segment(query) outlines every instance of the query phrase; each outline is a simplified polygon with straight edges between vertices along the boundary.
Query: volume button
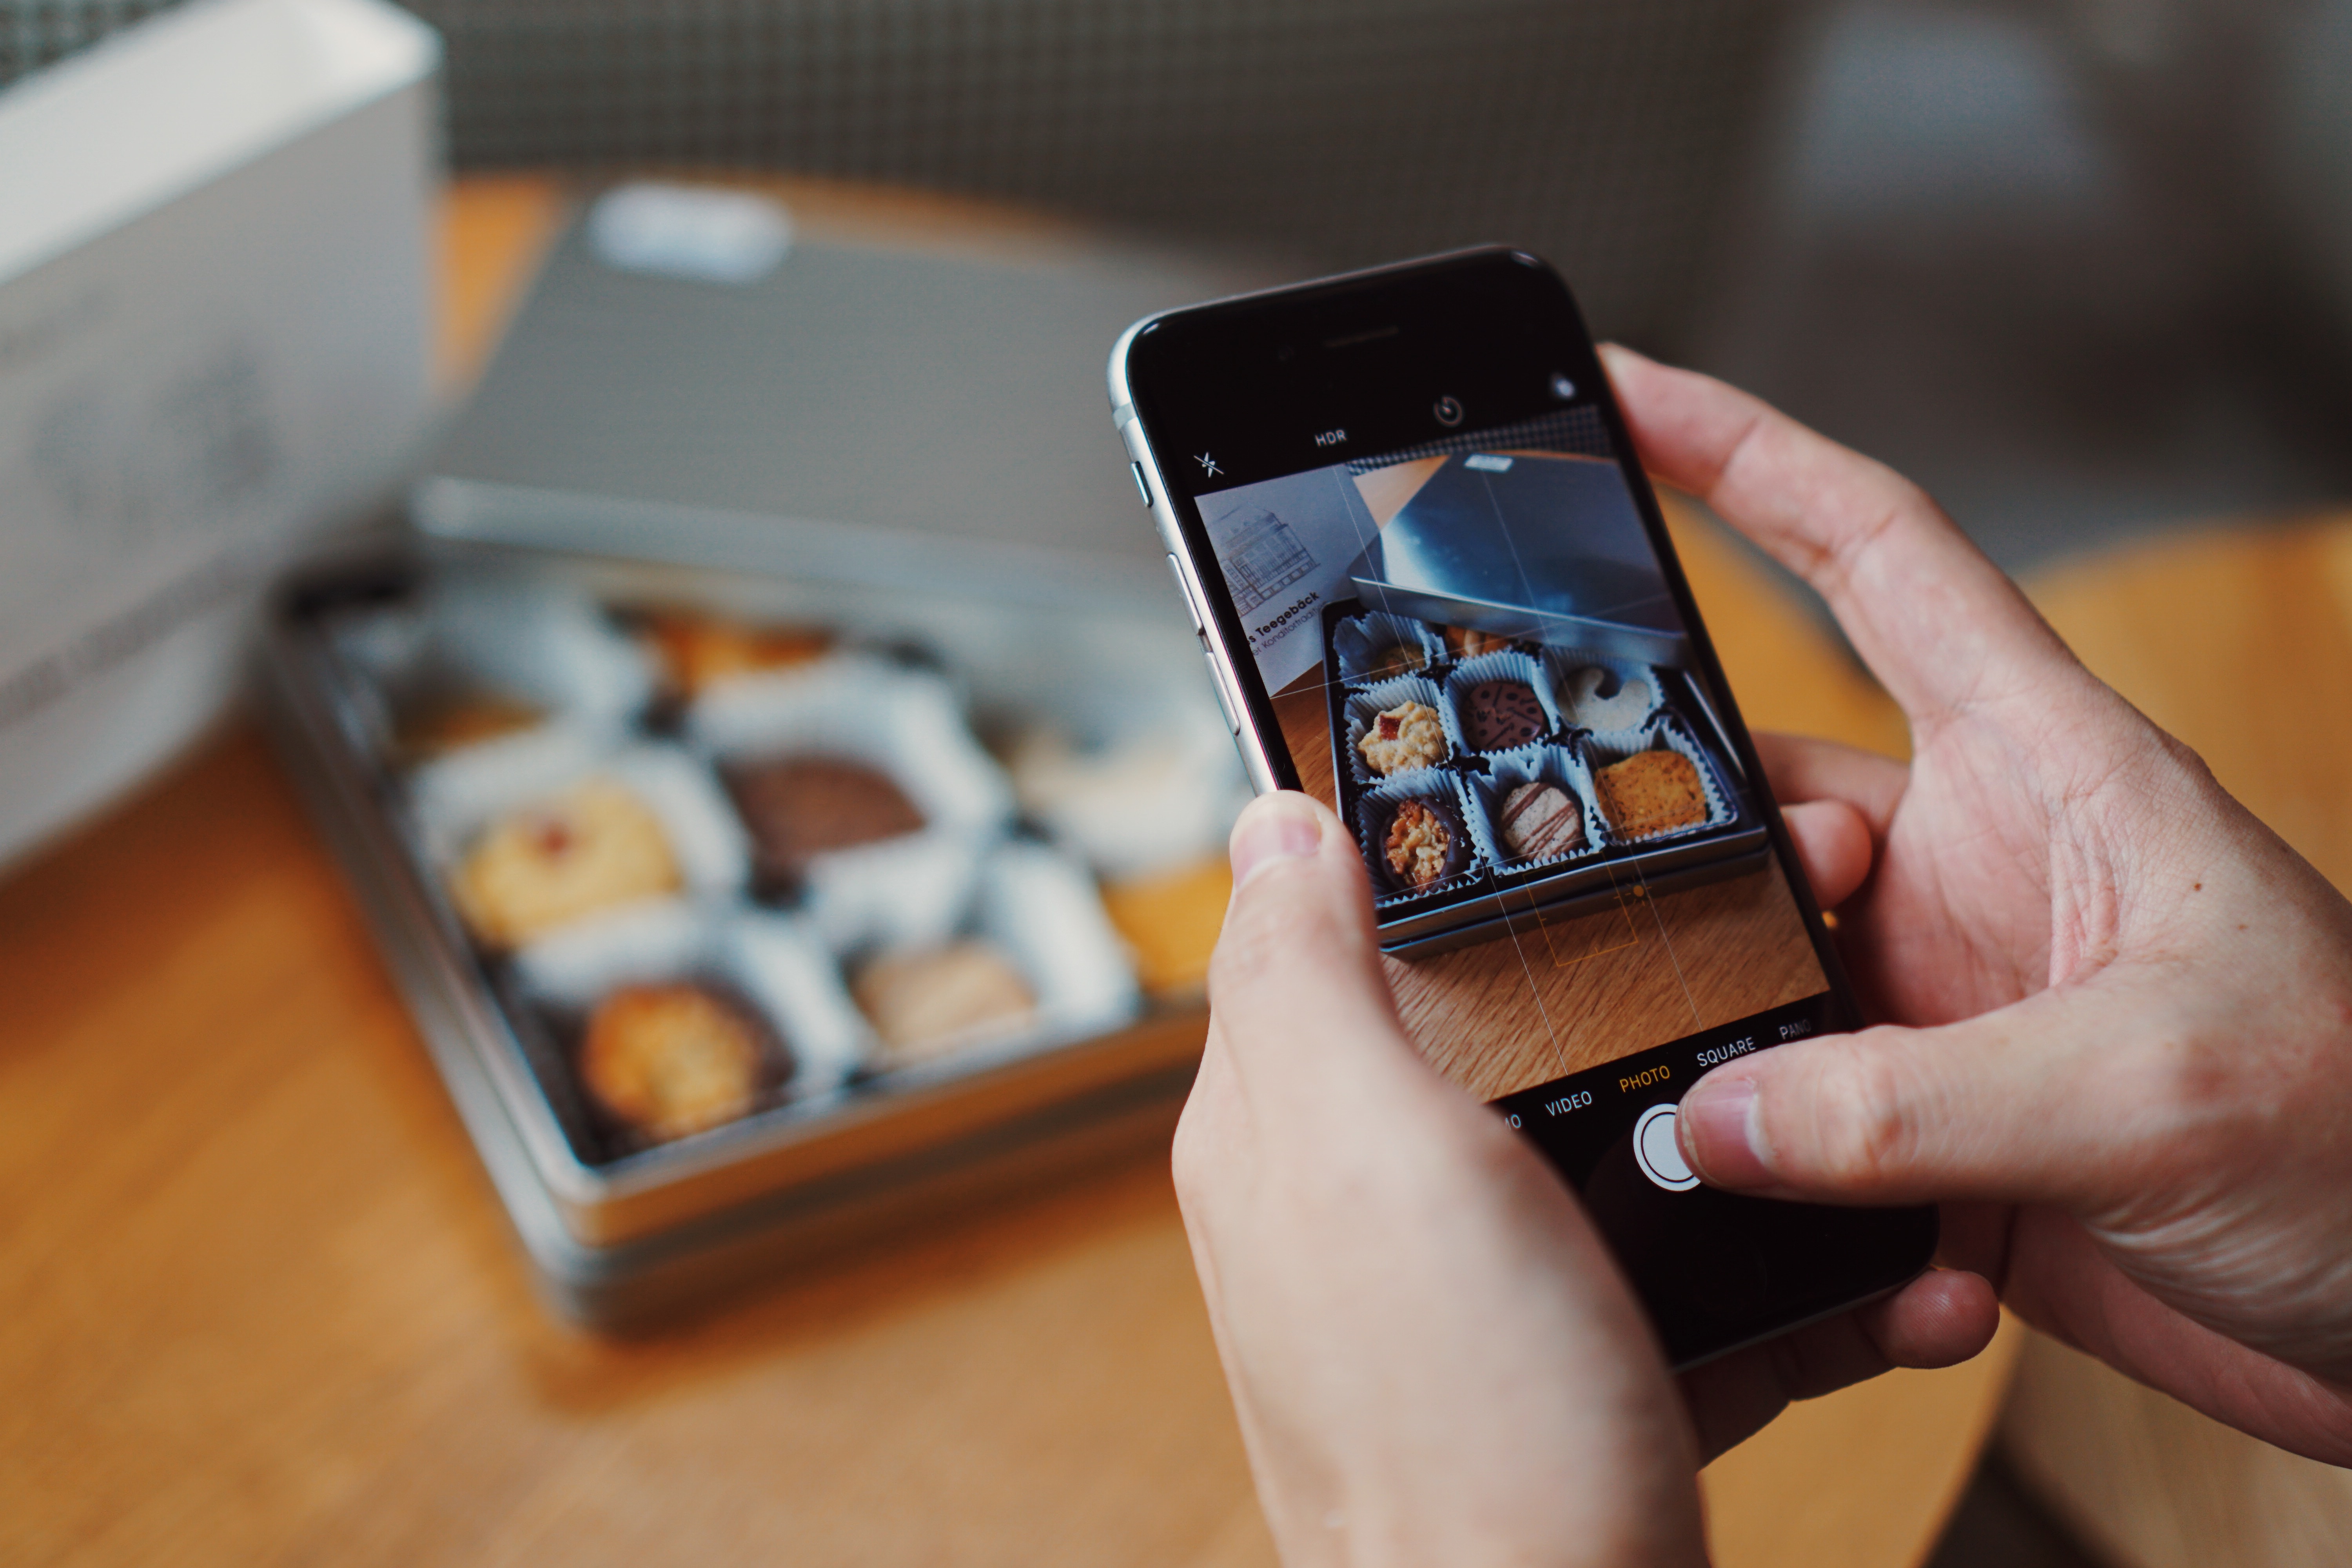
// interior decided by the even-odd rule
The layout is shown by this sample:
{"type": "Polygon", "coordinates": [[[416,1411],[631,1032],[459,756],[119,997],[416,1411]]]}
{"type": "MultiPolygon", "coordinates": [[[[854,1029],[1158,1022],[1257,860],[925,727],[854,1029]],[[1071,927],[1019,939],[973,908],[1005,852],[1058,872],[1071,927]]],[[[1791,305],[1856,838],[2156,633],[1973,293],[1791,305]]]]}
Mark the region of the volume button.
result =
{"type": "Polygon", "coordinates": [[[1242,726],[1236,705],[1222,668],[1213,652],[1204,648],[1204,654],[1213,683],[1232,732],[1237,736],[1242,726]]]}
{"type": "Polygon", "coordinates": [[[1203,622],[1176,556],[1172,552],[1168,554],[1168,562],[1181,600],[1185,605],[1197,637],[1206,638],[1203,622]]]}

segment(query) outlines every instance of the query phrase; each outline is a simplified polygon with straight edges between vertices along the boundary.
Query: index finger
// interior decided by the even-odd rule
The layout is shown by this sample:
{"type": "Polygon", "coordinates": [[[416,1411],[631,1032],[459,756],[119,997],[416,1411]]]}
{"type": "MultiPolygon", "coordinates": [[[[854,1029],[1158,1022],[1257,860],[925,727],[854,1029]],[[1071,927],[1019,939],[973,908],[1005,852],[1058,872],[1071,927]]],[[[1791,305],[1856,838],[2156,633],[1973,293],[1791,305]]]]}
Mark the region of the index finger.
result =
{"type": "Polygon", "coordinates": [[[1821,592],[1858,652],[1916,725],[2023,685],[2070,656],[2017,588],[1918,488],[1887,468],[1822,437],[1759,400],[1703,374],[1664,366],[1614,344],[1601,351],[1643,462],[1657,477],[1704,500],[1716,512],[1821,592]]]}

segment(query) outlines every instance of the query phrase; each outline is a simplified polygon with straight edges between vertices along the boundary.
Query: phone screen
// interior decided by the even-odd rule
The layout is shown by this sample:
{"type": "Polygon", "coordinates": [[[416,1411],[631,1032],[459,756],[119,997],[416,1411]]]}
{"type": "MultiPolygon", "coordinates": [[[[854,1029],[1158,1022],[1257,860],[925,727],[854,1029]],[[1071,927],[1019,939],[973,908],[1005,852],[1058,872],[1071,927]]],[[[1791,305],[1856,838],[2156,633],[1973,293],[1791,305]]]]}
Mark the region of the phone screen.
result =
{"type": "Polygon", "coordinates": [[[1673,1105],[1700,1073],[1737,1057],[1857,1021],[1834,961],[1598,364],[1558,280],[1528,289],[1524,264],[1487,258],[1504,277],[1407,278],[1196,338],[1192,393],[1211,392],[1219,364],[1246,354],[1267,362],[1225,405],[1136,393],[1208,607],[1275,782],[1309,793],[1339,814],[1367,867],[1389,980],[1403,1021],[1437,1068],[1536,1141],[1587,1197],[1642,1285],[1678,1360],[1695,1358],[1855,1288],[1857,1258],[1791,1271],[1794,1255],[1863,1247],[1885,1216],[1759,1203],[1703,1189],[1677,1152],[1673,1105]]]}

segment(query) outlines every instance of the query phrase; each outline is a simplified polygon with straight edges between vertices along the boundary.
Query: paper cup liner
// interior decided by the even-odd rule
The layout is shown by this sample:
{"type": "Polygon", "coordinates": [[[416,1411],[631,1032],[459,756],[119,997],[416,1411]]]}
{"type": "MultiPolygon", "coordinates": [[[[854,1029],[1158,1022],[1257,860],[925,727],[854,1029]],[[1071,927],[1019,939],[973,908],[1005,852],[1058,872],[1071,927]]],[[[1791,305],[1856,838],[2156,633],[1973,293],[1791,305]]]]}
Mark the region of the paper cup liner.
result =
{"type": "Polygon", "coordinates": [[[1331,632],[1329,654],[1342,683],[1350,686],[1374,685],[1400,677],[1377,674],[1374,668],[1381,656],[1392,647],[1402,647],[1421,656],[1421,668],[1408,673],[1426,676],[1445,654],[1442,644],[1419,620],[1384,611],[1368,610],[1339,622],[1331,632]]]}
{"type": "Polygon", "coordinates": [[[1475,883],[1486,867],[1475,842],[1470,809],[1459,778],[1450,771],[1432,769],[1402,774],[1366,793],[1355,805],[1356,833],[1372,879],[1376,905],[1386,906],[1455,893],[1475,883]],[[1441,875],[1423,885],[1415,885],[1402,879],[1389,864],[1384,845],[1397,810],[1409,802],[1420,802],[1438,811],[1455,828],[1441,875]]]}
{"type": "Polygon", "coordinates": [[[919,833],[816,856],[807,864],[801,889],[802,909],[820,939],[837,952],[863,946],[919,947],[945,942],[967,916],[990,840],[974,832],[929,828],[919,833]]]}
{"type": "Polygon", "coordinates": [[[1017,840],[998,846],[983,862],[972,894],[951,928],[920,942],[877,942],[845,954],[845,969],[854,978],[866,963],[910,949],[919,952],[976,938],[1017,972],[1032,997],[1031,1010],[1018,1018],[985,1020],[930,1040],[910,1043],[914,1059],[892,1063],[877,1047],[873,1066],[896,1084],[909,1085],[963,1073],[1120,1027],[1138,1016],[1142,999],[1130,962],[1104,910],[1091,877],[1072,858],[1045,844],[1017,840]]]}
{"type": "Polygon", "coordinates": [[[739,894],[748,883],[750,859],[748,837],[707,764],[675,745],[640,745],[615,753],[604,770],[644,801],[662,822],[688,889],[700,895],[739,894]]]}
{"type": "Polygon", "coordinates": [[[585,726],[559,722],[439,757],[418,766],[403,781],[408,811],[430,862],[444,870],[454,863],[467,843],[495,818],[532,801],[552,795],[594,773],[618,748],[612,738],[585,726]]]}
{"type": "Polygon", "coordinates": [[[688,710],[684,728],[689,743],[719,763],[795,755],[833,755],[875,766],[898,783],[929,826],[994,831],[1008,824],[1013,813],[1011,789],[1001,770],[970,734],[950,686],[937,676],[857,658],[842,658],[805,670],[751,675],[710,690],[688,710]]]}
{"type": "Polygon", "coordinates": [[[1555,740],[1564,732],[1560,710],[1554,698],[1550,679],[1541,660],[1522,652],[1506,651],[1485,654],[1458,663],[1444,676],[1441,687],[1449,716],[1450,734],[1461,737],[1464,752],[1490,755],[1555,740]],[[1482,752],[1473,743],[1467,702],[1471,691],[1481,685],[1501,679],[1528,686],[1536,697],[1544,726],[1539,733],[1512,746],[1496,747],[1482,752]]]}
{"type": "Polygon", "coordinates": [[[1343,709],[1343,729],[1337,742],[1345,750],[1348,774],[1360,788],[1375,787],[1387,779],[1402,779],[1428,770],[1435,764],[1383,775],[1370,766],[1359,746],[1362,737],[1371,731],[1379,714],[1409,701],[1423,704],[1438,713],[1449,759],[1464,753],[1465,747],[1438,684],[1425,676],[1400,677],[1348,695],[1343,709]]]}
{"type": "Polygon", "coordinates": [[[1204,690],[1202,704],[1137,704],[1129,726],[1096,747],[1081,750],[1048,722],[1031,726],[1009,749],[1008,770],[1025,817],[1039,824],[1109,880],[1127,880],[1158,874],[1222,854],[1235,818],[1251,795],[1231,732],[1204,690]]]}
{"type": "MultiPolygon", "coordinates": [[[[507,700],[540,710],[542,724],[563,723],[616,739],[646,710],[654,694],[654,671],[644,652],[588,594],[563,583],[507,571],[477,570],[445,573],[409,602],[359,614],[337,627],[336,650],[373,693],[368,702],[378,755],[400,763],[400,716],[427,702],[462,703],[470,696],[507,700]]],[[[446,755],[499,743],[499,739],[450,744],[446,755]]]]}
{"type": "MultiPolygon", "coordinates": [[[[445,889],[483,834],[511,815],[559,798],[575,786],[599,779],[616,785],[645,806],[655,818],[687,894],[709,900],[738,896],[749,882],[748,846],[741,828],[706,765],[677,746],[650,744],[601,750],[596,738],[567,726],[556,726],[502,744],[439,760],[410,779],[410,823],[419,850],[445,889]]],[[[600,909],[580,918],[592,919],[606,911],[600,909]]]]}
{"type": "Polygon", "coordinates": [[[1547,648],[1542,658],[1554,704],[1564,728],[1621,731],[1637,729],[1647,723],[1665,703],[1665,684],[1660,670],[1649,665],[1583,650],[1547,648]],[[1650,698],[1636,715],[1594,711],[1590,704],[1580,710],[1575,699],[1577,676],[1586,668],[1602,669],[1614,679],[1612,696],[1599,700],[1603,706],[1612,702],[1630,679],[1646,683],[1650,698]]]}
{"type": "Polygon", "coordinates": [[[1645,845],[1711,831],[1729,825],[1737,816],[1720,783],[1714,763],[1678,718],[1668,711],[1656,714],[1640,730],[1591,732],[1583,737],[1581,747],[1586,767],[1595,781],[1591,798],[1596,813],[1612,845],[1645,845]],[[1597,777],[1604,768],[1640,752],[1654,750],[1671,750],[1687,758],[1696,769],[1709,812],[1703,822],[1635,837],[1623,835],[1608,817],[1597,777]]]}
{"type": "Polygon", "coordinates": [[[1471,823],[1476,849],[1499,876],[1532,868],[1565,864],[1599,855],[1606,843],[1589,771],[1578,747],[1544,743],[1489,755],[1486,773],[1464,777],[1463,786],[1472,806],[1471,823]],[[1583,842],[1572,849],[1540,857],[1521,857],[1508,848],[1502,827],[1505,805],[1513,789],[1528,783],[1548,784],[1561,790],[1577,807],[1583,828],[1583,842]]]}
{"type": "MultiPolygon", "coordinates": [[[[951,921],[969,891],[978,856],[1009,826],[1014,812],[1010,783],[967,730],[950,687],[932,674],[845,658],[823,668],[745,678],[708,693],[686,713],[686,736],[728,774],[798,758],[835,760],[871,768],[892,782],[921,819],[920,826],[904,834],[820,850],[766,873],[768,897],[799,900],[828,943],[897,937],[912,940],[951,921]]],[[[749,824],[757,861],[758,826],[749,824]]]]}
{"type": "Polygon", "coordinates": [[[532,1056],[543,1056],[551,1041],[555,1061],[533,1061],[543,1081],[562,1082],[586,1124],[599,1162],[693,1140],[790,1107],[803,1111],[834,1100],[866,1052],[866,1033],[829,956],[799,923],[785,916],[671,900],[617,911],[574,925],[517,952],[510,963],[511,989],[522,1006],[546,1022],[549,1037],[532,1056]],[[762,1060],[753,1094],[741,1115],[697,1131],[665,1139],[603,1106],[583,1076],[578,1055],[595,1009],[625,987],[682,984],[704,990],[754,1026],[762,1060]]]}

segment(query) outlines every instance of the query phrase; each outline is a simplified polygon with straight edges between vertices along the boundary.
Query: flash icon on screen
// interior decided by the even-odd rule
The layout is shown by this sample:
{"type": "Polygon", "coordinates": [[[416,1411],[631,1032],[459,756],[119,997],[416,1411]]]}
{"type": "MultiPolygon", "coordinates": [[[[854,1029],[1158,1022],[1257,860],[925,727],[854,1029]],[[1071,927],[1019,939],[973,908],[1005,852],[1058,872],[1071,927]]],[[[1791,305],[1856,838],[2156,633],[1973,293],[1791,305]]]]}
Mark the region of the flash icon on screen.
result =
{"type": "Polygon", "coordinates": [[[1196,462],[1203,468],[1204,477],[1216,477],[1221,475],[1223,471],[1211,455],[1204,453],[1196,456],[1196,462]]]}

